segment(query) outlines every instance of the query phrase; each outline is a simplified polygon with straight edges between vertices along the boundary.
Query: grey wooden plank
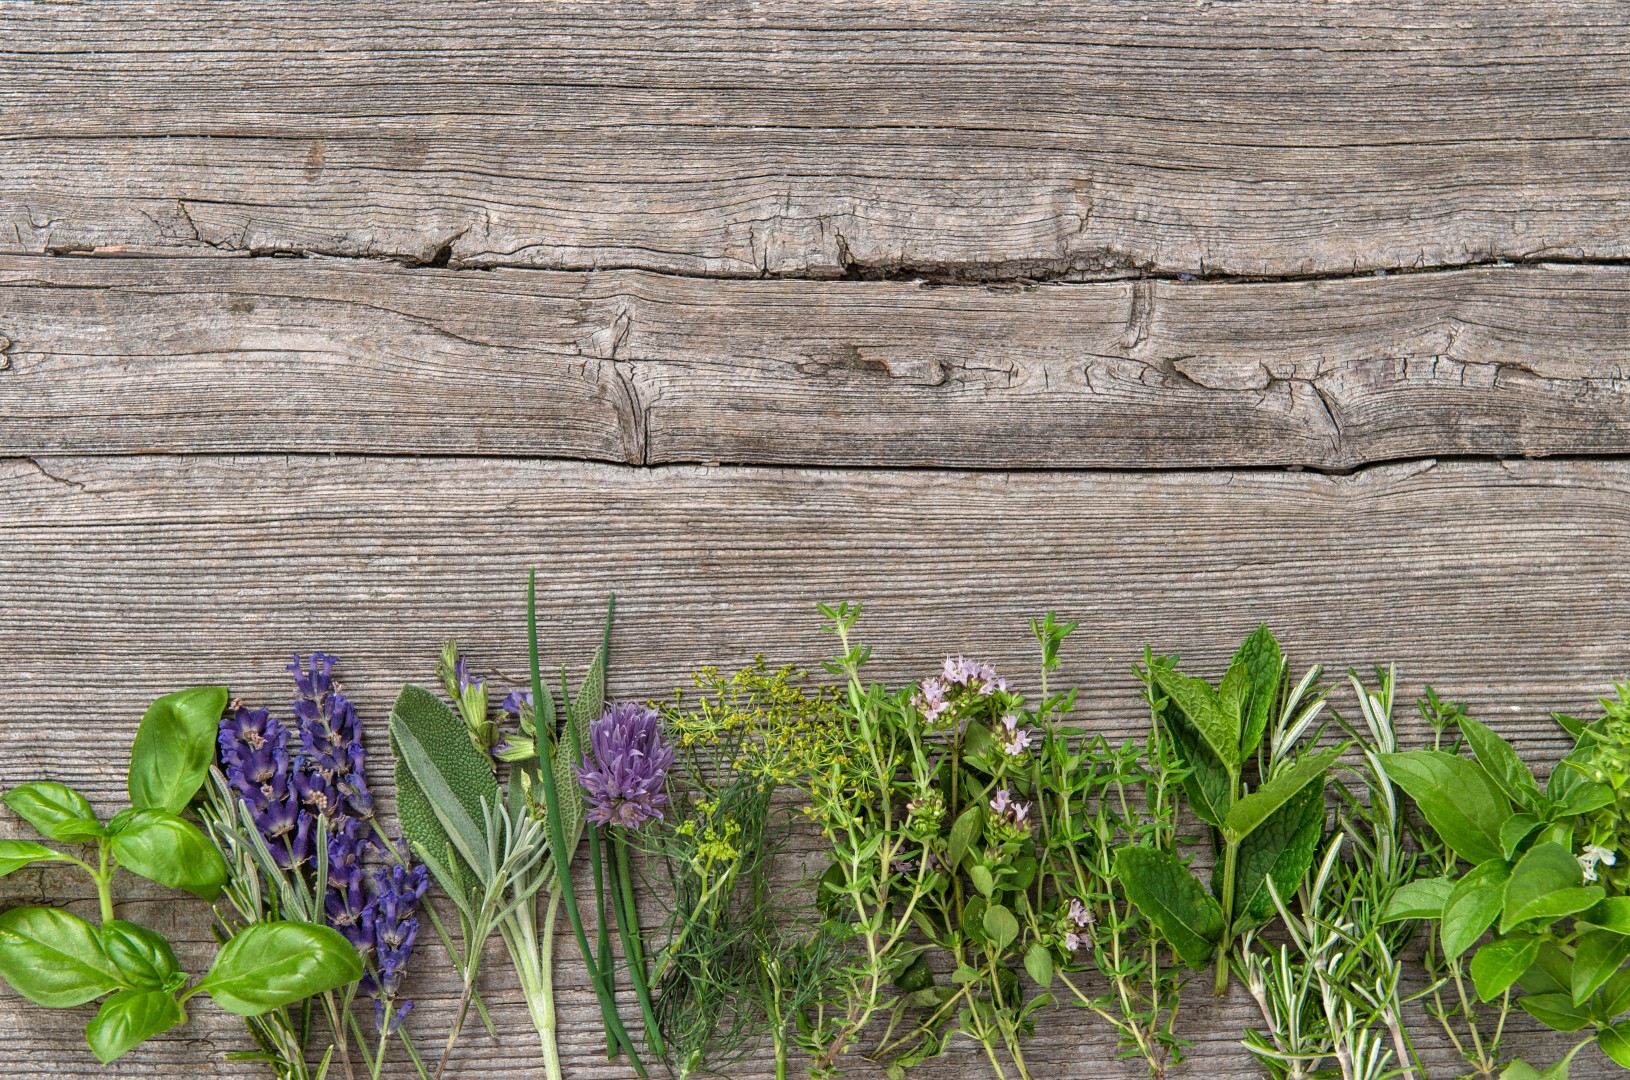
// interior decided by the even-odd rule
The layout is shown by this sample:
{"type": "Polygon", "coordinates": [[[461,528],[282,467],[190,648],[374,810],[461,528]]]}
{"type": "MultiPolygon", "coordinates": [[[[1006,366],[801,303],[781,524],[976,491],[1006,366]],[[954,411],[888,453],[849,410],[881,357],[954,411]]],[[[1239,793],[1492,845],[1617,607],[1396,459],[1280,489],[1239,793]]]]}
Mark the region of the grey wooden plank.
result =
{"type": "MultiPolygon", "coordinates": [[[[1278,629],[1294,663],[1326,662],[1331,672],[1396,659],[1405,702],[1428,680],[1534,753],[1560,749],[1548,709],[1584,710],[1625,668],[1625,549],[1630,540],[1630,462],[1415,463],[1338,476],[1276,472],[1036,474],[675,467],[648,470],[575,462],[277,455],[0,459],[0,627],[11,690],[0,698],[0,783],[44,776],[79,785],[104,807],[122,795],[117,767],[145,702],[184,683],[224,680],[253,702],[284,701],[283,657],[296,650],[331,649],[375,739],[400,682],[429,679],[440,641],[455,634],[499,686],[523,667],[522,573],[541,566],[544,649],[550,657],[581,665],[592,651],[605,592],[620,594],[610,685],[614,697],[662,696],[700,662],[742,663],[756,652],[812,665],[832,649],[812,611],[815,600],[855,596],[871,605],[862,625],[881,679],[909,679],[956,650],[988,658],[1024,686],[1035,661],[1024,623],[1048,606],[1082,623],[1061,678],[1082,688],[1078,718],[1119,738],[1145,725],[1129,668],[1145,643],[1181,652],[1195,670],[1215,671],[1258,618],[1278,629]]],[[[0,1054],[8,1075],[101,1076],[76,1041],[85,1012],[45,1013],[0,993],[0,1054]]],[[[234,1022],[201,1005],[193,1027],[137,1052],[120,1075],[255,1075],[221,1056],[244,1045],[234,1022]]],[[[540,1076],[514,988],[497,961],[488,971],[503,1042],[473,1032],[462,1049],[460,1076],[540,1076]]],[[[1065,1012],[1047,1019],[1034,1051],[1038,1077],[1135,1077],[1137,1068],[1113,1065],[1105,1027],[1065,1012]]],[[[1241,996],[1214,1006],[1201,989],[1184,1030],[1199,1043],[1189,1077],[1254,1076],[1233,1038],[1250,1015],[1241,996]]],[[[595,1057],[592,1005],[564,948],[561,975],[569,1076],[624,1076],[595,1057]]],[[[135,912],[181,934],[194,967],[205,939],[204,908],[126,884],[135,912]]],[[[25,871],[0,885],[5,903],[89,894],[56,872],[25,871]]],[[[421,1031],[437,1031],[453,1004],[444,968],[430,959],[418,977],[421,1031]]],[[[984,1074],[965,1047],[921,1073],[925,1080],[984,1074]]],[[[1518,1021],[1517,1048],[1555,1057],[1563,1044],[1518,1021]]],[[[1422,1040],[1449,1076],[1441,1044],[1417,1015],[1422,1040]]],[[[389,776],[376,755],[372,776],[390,810],[389,776]]],[[[1596,1058],[1577,1073],[1608,1076],[1596,1058]]],[[[767,1075],[757,1061],[738,1080],[767,1075]]]]}
{"type": "Polygon", "coordinates": [[[1630,101],[1630,36],[1616,0],[1414,0],[1310,5],[1277,0],[905,5],[764,3],[561,4],[304,2],[223,8],[205,1],[107,3],[4,5],[0,21],[0,246],[20,252],[101,248],[296,251],[570,269],[625,267],[725,276],[929,273],[950,278],[1167,272],[1287,275],[1533,258],[1627,258],[1624,112],[1630,101]]]}
{"type": "Polygon", "coordinates": [[[13,454],[280,451],[550,456],[650,464],[709,461],[776,464],[1132,468],[1297,465],[1333,470],[1417,456],[1615,454],[1630,450],[1630,268],[1549,265],[1336,280],[1245,284],[1165,281],[1056,284],[1026,289],[926,288],[899,282],[712,281],[638,272],[566,273],[507,270],[478,274],[326,259],[80,259],[0,256],[0,451],[13,454]]]}

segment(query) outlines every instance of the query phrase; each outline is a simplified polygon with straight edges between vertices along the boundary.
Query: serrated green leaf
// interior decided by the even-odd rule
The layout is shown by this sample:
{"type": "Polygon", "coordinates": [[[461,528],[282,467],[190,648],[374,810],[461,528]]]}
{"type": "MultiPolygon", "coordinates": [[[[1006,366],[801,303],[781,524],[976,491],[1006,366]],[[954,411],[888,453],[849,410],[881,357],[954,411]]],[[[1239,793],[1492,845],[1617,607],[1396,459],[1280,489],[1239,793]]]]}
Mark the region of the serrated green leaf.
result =
{"type": "Polygon", "coordinates": [[[1226,768],[1199,733],[1168,698],[1160,712],[1165,729],[1171,737],[1179,758],[1186,767],[1182,781],[1184,792],[1195,815],[1208,824],[1220,827],[1231,803],[1233,785],[1226,768]]]}
{"type": "Polygon", "coordinates": [[[1413,799],[1433,829],[1460,858],[1474,865],[1503,856],[1499,829],[1514,812],[1508,799],[1480,765],[1465,758],[1435,750],[1419,750],[1379,755],[1390,777],[1413,799]]]}
{"type": "Polygon", "coordinates": [[[1630,938],[1610,931],[1594,930],[1580,935],[1576,942],[1571,989],[1575,1004],[1583,1004],[1616,973],[1630,956],[1630,938]]]}
{"type": "Polygon", "coordinates": [[[1265,624],[1261,624],[1244,641],[1236,653],[1231,665],[1242,665],[1246,673],[1245,691],[1240,700],[1241,735],[1239,743],[1240,761],[1246,760],[1255,752],[1263,737],[1283,679],[1284,661],[1279,644],[1265,624]]]}
{"type": "Polygon", "coordinates": [[[1440,932],[1446,960],[1456,958],[1478,940],[1499,915],[1503,904],[1505,887],[1510,875],[1510,865],[1496,858],[1473,868],[1455,884],[1444,904],[1440,932]]]}
{"type": "Polygon", "coordinates": [[[1236,908],[1248,921],[1261,922],[1274,915],[1274,905],[1267,884],[1270,878],[1281,897],[1289,898],[1293,895],[1315,860],[1325,825],[1324,777],[1318,776],[1245,837],[1239,848],[1236,866],[1236,908]]]}
{"type": "Polygon", "coordinates": [[[1445,905],[1454,887],[1454,883],[1444,876],[1408,882],[1394,893],[1385,910],[1382,922],[1392,922],[1407,919],[1438,919],[1442,917],[1445,905]]]}
{"type": "Polygon", "coordinates": [[[0,800],[47,838],[63,842],[84,842],[104,836],[106,832],[89,801],[80,793],[65,785],[52,782],[34,782],[20,785],[0,796],[0,800]]]}
{"type": "Polygon", "coordinates": [[[1504,993],[1532,964],[1542,941],[1534,935],[1518,934],[1488,942],[1480,947],[1473,957],[1470,968],[1477,993],[1482,1001],[1490,1001],[1504,993]]]}
{"type": "Polygon", "coordinates": [[[1235,842],[1241,841],[1283,805],[1316,779],[1321,778],[1350,744],[1345,743],[1306,756],[1233,804],[1224,820],[1223,831],[1225,836],[1235,842]]]}
{"type": "Polygon", "coordinates": [[[1226,766],[1236,768],[1242,763],[1239,749],[1240,721],[1238,716],[1227,711],[1217,691],[1206,682],[1165,667],[1156,666],[1151,669],[1151,674],[1161,691],[1184,716],[1215,756],[1226,766]]]}
{"type": "Polygon", "coordinates": [[[184,1020],[182,1009],[171,992],[157,989],[129,989],[116,992],[102,1004],[97,1014],[86,1027],[86,1038],[91,1049],[101,1063],[109,1064],[149,1037],[171,1029],[184,1020]]]}
{"type": "Polygon", "coordinates": [[[1578,862],[1566,848],[1557,843],[1548,842],[1535,845],[1515,865],[1505,890],[1504,907],[1500,925],[1502,933],[1523,922],[1538,919],[1553,919],[1587,910],[1604,897],[1606,891],[1597,886],[1581,887],[1582,871],[1578,862]]]}
{"type": "Polygon", "coordinates": [[[1200,970],[1210,962],[1223,928],[1221,906],[1174,854],[1156,849],[1128,846],[1118,852],[1115,859],[1115,877],[1128,897],[1171,945],[1183,962],[1193,970],[1200,970]]]}

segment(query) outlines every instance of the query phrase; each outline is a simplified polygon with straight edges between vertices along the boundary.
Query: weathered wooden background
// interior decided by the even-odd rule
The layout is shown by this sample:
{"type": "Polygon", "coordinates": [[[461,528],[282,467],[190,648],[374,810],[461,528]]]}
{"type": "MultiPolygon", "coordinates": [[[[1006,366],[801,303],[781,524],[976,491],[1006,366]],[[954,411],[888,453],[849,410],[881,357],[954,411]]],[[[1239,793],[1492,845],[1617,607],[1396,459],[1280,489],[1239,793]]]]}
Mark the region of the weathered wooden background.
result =
{"type": "MultiPolygon", "coordinates": [[[[1147,642],[1213,670],[1259,618],[1278,629],[1295,663],[1399,663],[1406,695],[1430,681],[1536,752],[1560,747],[1546,711],[1583,708],[1630,668],[1630,372],[1630,31],[1621,1],[861,3],[28,2],[0,2],[0,629],[9,688],[0,698],[0,783],[54,777],[115,806],[126,745],[146,701],[179,685],[222,681],[265,705],[287,700],[282,666],[293,651],[332,650],[376,737],[400,682],[430,679],[439,642],[456,634],[480,666],[519,672],[524,568],[542,567],[546,649],[576,666],[588,658],[606,591],[621,597],[611,683],[616,696],[660,696],[700,662],[822,658],[816,599],[862,598],[880,676],[906,679],[959,649],[1028,672],[1027,619],[1050,607],[1083,623],[1067,654],[1086,720],[1123,735],[1144,725],[1128,667],[1147,642]]],[[[79,1032],[90,1011],[41,1011],[0,992],[0,1076],[100,1076],[79,1032]]],[[[116,1067],[125,1076],[254,1076],[239,1022],[201,1004],[190,1026],[140,1047],[116,1067]]],[[[503,1040],[469,1029],[456,1076],[541,1076],[517,989],[496,957],[486,984],[503,1040]]],[[[1037,1039],[1037,1077],[1134,1077],[1102,1025],[1062,1010],[1037,1039]]],[[[1201,990],[1185,1020],[1195,1078],[1255,1076],[1236,1039],[1252,1015],[1241,995],[1215,1006],[1201,990]]],[[[596,1055],[591,998],[562,939],[563,1042],[571,1076],[623,1077],[596,1055]]],[[[205,906],[124,880],[123,910],[207,955],[205,906]]],[[[446,1030],[452,985],[433,946],[414,976],[420,1032],[446,1030]]],[[[51,869],[0,882],[0,904],[92,898],[83,881],[51,869]]],[[[966,1047],[922,1071],[926,1080],[984,1075],[966,1047]]],[[[1569,1043],[1519,1022],[1516,1046],[1547,1061],[1569,1043]]],[[[1414,1025],[1447,1077],[1453,1066],[1419,1012],[1414,1025]]],[[[1595,1055],[1575,1075],[1609,1074],[1595,1055]]]]}

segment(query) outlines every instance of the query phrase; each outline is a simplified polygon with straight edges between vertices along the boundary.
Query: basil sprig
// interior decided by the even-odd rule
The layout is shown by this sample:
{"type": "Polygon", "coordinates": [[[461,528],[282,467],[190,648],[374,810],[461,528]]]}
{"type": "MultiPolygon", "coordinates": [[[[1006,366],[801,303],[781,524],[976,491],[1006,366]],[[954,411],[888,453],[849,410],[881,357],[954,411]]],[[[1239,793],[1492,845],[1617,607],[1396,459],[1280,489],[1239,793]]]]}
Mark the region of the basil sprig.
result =
{"type": "Polygon", "coordinates": [[[199,791],[212,759],[218,723],[230,697],[225,687],[196,687],[161,697],[146,711],[133,744],[128,771],[130,806],[103,822],[85,796],[60,782],[28,782],[0,795],[0,799],[47,840],[95,848],[86,858],[29,840],[0,840],[0,877],[37,862],[66,862],[82,868],[96,884],[101,920],[100,926],[66,910],[38,905],[0,912],[0,977],[23,997],[46,1007],[69,1008],[106,997],[85,1031],[90,1048],[103,1063],[112,1062],[145,1039],[187,1022],[185,1001],[203,992],[228,1011],[252,1017],[358,980],[364,972],[360,957],[344,937],[330,928],[302,922],[268,922],[246,928],[224,944],[207,974],[190,987],[169,943],[160,934],[115,917],[111,883],[118,868],[213,901],[225,885],[227,869],[217,848],[194,823],[181,816],[199,791]]]}

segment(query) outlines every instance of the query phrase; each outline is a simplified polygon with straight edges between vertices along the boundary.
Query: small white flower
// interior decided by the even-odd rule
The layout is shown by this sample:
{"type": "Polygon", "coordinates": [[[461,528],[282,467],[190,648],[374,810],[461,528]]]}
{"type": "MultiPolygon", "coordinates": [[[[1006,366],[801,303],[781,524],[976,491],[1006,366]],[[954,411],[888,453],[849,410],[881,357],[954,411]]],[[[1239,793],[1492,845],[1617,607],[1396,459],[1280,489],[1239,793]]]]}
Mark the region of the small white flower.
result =
{"type": "Polygon", "coordinates": [[[1599,879],[1596,870],[1598,863],[1610,866],[1616,865],[1616,854],[1612,849],[1597,845],[1587,845],[1582,854],[1577,857],[1583,874],[1583,879],[1587,882],[1594,882],[1599,879]]]}

